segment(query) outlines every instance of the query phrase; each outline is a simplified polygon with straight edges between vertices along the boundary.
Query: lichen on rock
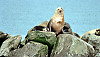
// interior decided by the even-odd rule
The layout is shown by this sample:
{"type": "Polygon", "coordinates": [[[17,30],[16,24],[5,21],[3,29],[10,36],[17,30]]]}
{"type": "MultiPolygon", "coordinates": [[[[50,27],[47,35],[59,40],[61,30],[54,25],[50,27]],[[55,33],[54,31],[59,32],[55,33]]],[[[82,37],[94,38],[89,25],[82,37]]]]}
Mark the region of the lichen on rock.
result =
{"type": "Polygon", "coordinates": [[[91,31],[89,31],[90,33],[87,33],[83,35],[81,39],[92,45],[95,50],[95,55],[100,52],[100,36],[95,34],[97,29],[91,30],[91,31]],[[94,32],[91,33],[91,31],[94,31],[94,32]],[[95,31],[94,30],[95,30],[95,31]]]}
{"type": "Polygon", "coordinates": [[[21,40],[21,36],[20,35],[16,35],[18,36],[7,38],[9,39],[5,40],[1,46],[0,51],[0,56],[8,56],[9,52],[12,50],[16,49],[18,46],[21,40]]]}
{"type": "Polygon", "coordinates": [[[48,57],[48,46],[46,45],[41,44],[41,43],[31,41],[29,42],[23,47],[10,52],[9,55],[9,57],[48,57]]]}
{"type": "Polygon", "coordinates": [[[90,57],[94,56],[93,53],[94,53],[94,49],[93,46],[78,38],[72,35],[68,34],[61,34],[63,35],[59,35],[58,38],[58,45],[54,54],[51,54],[51,57],[54,55],[54,57],[82,57],[82,56],[86,57],[90,57]]]}

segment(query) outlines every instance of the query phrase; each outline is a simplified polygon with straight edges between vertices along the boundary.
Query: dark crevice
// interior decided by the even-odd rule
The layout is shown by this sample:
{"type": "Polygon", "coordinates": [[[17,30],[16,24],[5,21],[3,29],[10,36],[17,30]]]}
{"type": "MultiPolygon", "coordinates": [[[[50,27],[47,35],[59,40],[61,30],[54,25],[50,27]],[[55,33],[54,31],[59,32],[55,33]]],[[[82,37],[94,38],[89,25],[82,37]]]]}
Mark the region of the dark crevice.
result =
{"type": "Polygon", "coordinates": [[[2,44],[6,39],[9,39],[7,38],[1,38],[0,41],[0,48],[2,44]]]}
{"type": "Polygon", "coordinates": [[[48,46],[48,57],[50,57],[50,56],[52,52],[53,46],[51,47],[48,46]]]}

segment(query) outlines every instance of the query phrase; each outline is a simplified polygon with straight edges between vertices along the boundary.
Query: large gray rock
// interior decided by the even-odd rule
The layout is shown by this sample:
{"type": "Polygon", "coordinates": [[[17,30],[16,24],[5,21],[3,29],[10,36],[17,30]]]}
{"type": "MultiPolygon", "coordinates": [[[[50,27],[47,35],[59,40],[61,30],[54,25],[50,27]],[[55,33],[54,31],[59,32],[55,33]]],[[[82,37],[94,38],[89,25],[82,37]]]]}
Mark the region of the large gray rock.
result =
{"type": "Polygon", "coordinates": [[[48,31],[46,30],[48,23],[48,21],[45,21],[41,23],[40,24],[30,29],[28,32],[29,33],[32,31],[37,31],[35,30],[42,31],[48,31]]]}
{"type": "Polygon", "coordinates": [[[100,52],[96,54],[95,57],[100,57],[100,52]]]}
{"type": "Polygon", "coordinates": [[[75,36],[68,34],[61,34],[63,35],[59,35],[58,38],[58,45],[54,54],[53,52],[51,55],[51,57],[55,56],[53,57],[92,57],[94,52],[94,50],[93,46],[87,43],[79,38],[78,38],[75,36]]]}
{"type": "Polygon", "coordinates": [[[6,39],[7,39],[11,36],[10,35],[2,32],[1,30],[0,33],[0,48],[2,44],[6,39]]]}
{"type": "Polygon", "coordinates": [[[77,37],[80,38],[82,37],[78,34],[74,32],[72,32],[72,36],[73,35],[77,37]]]}
{"type": "Polygon", "coordinates": [[[17,36],[8,38],[8,39],[4,41],[0,49],[0,56],[8,56],[8,53],[13,49],[17,48],[21,40],[21,36],[19,35],[17,36]]]}
{"type": "Polygon", "coordinates": [[[29,33],[27,39],[27,41],[25,42],[33,41],[42,43],[49,46],[50,47],[51,47],[55,44],[57,40],[56,35],[54,32],[49,32],[37,31],[33,31],[29,33]]]}
{"type": "Polygon", "coordinates": [[[21,46],[26,46],[24,45],[31,41],[33,41],[41,43],[48,46],[48,55],[49,57],[52,50],[52,48],[56,48],[56,46],[55,46],[57,42],[56,34],[54,32],[50,32],[38,31],[31,31],[29,32],[28,33],[28,34],[26,38],[23,42],[20,43],[21,46]]]}
{"type": "Polygon", "coordinates": [[[10,52],[9,55],[9,57],[48,57],[48,46],[47,45],[43,45],[43,44],[31,41],[29,42],[23,47],[10,52]]]}
{"type": "Polygon", "coordinates": [[[86,35],[82,36],[82,39],[93,46],[95,50],[95,54],[99,52],[100,52],[100,36],[98,36],[94,34],[84,34],[86,35]]]}
{"type": "Polygon", "coordinates": [[[55,50],[56,46],[55,46],[57,42],[56,34],[54,32],[50,32],[36,31],[31,31],[33,32],[29,32],[27,38],[24,40],[25,41],[20,44],[23,45],[24,45],[24,42],[27,43],[31,41],[33,41],[41,43],[48,46],[48,56],[50,56],[52,49],[53,47],[55,50]]]}

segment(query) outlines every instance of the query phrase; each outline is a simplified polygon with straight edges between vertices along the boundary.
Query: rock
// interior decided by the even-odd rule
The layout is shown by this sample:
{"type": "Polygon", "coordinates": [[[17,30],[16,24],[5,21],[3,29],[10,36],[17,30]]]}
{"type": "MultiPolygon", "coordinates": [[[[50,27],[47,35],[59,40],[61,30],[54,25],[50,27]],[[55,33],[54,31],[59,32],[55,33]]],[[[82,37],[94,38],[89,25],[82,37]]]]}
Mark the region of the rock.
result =
{"type": "Polygon", "coordinates": [[[18,47],[19,44],[21,40],[21,36],[19,34],[18,36],[7,38],[9,39],[5,40],[1,46],[0,51],[0,56],[8,56],[8,53],[12,50],[13,50],[18,47]]]}
{"type": "Polygon", "coordinates": [[[95,57],[100,57],[100,52],[96,54],[95,57]]]}
{"type": "Polygon", "coordinates": [[[0,33],[0,48],[2,44],[6,39],[8,39],[10,37],[9,34],[3,33],[1,30],[0,33]]]}
{"type": "MultiPolygon", "coordinates": [[[[47,32],[48,30],[47,26],[48,22],[49,21],[45,21],[40,24],[30,29],[28,32],[29,33],[33,31],[43,31],[47,32]]],[[[25,39],[21,44],[22,46],[26,44],[22,43],[25,42],[25,39]]],[[[28,36],[28,34],[27,34],[25,38],[29,37],[28,36]]]]}
{"type": "Polygon", "coordinates": [[[57,42],[56,34],[53,32],[49,32],[37,31],[33,31],[29,33],[27,39],[26,37],[26,42],[24,43],[27,43],[31,41],[33,41],[41,43],[48,46],[48,57],[51,53],[52,49],[53,48],[57,47],[55,46],[57,42]]]}
{"type": "Polygon", "coordinates": [[[48,28],[41,26],[34,26],[36,27],[32,28],[32,31],[48,31],[48,28]]]}
{"type": "Polygon", "coordinates": [[[47,45],[43,45],[43,44],[31,41],[29,42],[23,47],[10,52],[9,55],[9,57],[48,57],[48,46],[47,45]]]}
{"type": "Polygon", "coordinates": [[[38,30],[39,31],[48,31],[47,27],[48,21],[45,21],[40,24],[30,29],[28,32],[29,34],[29,32],[38,30]]]}
{"type": "Polygon", "coordinates": [[[40,26],[47,27],[47,26],[49,22],[47,21],[46,21],[42,22],[42,23],[37,26],[40,26]]]}
{"type": "Polygon", "coordinates": [[[100,36],[100,29],[97,29],[95,33],[95,35],[100,36]]]}
{"type": "Polygon", "coordinates": [[[82,39],[87,42],[88,42],[88,37],[87,36],[91,34],[94,35],[95,35],[95,33],[97,29],[96,29],[89,31],[84,34],[81,38],[82,39]]]}
{"type": "Polygon", "coordinates": [[[72,30],[69,24],[65,22],[65,24],[63,28],[62,34],[72,34],[72,30]]]}
{"type": "Polygon", "coordinates": [[[54,54],[53,52],[51,55],[51,57],[93,57],[94,55],[93,56],[94,50],[93,46],[87,43],[79,38],[78,38],[75,36],[68,34],[62,34],[57,37],[58,39],[58,45],[54,54]]]}
{"type": "Polygon", "coordinates": [[[38,42],[42,43],[51,47],[55,44],[57,40],[56,36],[54,32],[47,32],[37,31],[33,31],[28,34],[27,42],[32,41],[38,42]]]}
{"type": "Polygon", "coordinates": [[[89,34],[95,34],[95,33],[97,29],[96,29],[89,31],[84,34],[83,36],[89,34]]]}
{"type": "MultiPolygon", "coordinates": [[[[94,33],[89,33],[88,35],[88,33],[84,35],[83,35],[81,39],[92,45],[95,50],[95,54],[98,54],[96,53],[100,52],[100,36],[96,35],[95,36],[96,29],[94,33]]],[[[93,30],[92,29],[92,31],[93,31],[93,30]]]]}
{"type": "Polygon", "coordinates": [[[72,32],[72,36],[73,35],[77,37],[80,38],[82,37],[78,34],[74,32],[72,32]]]}

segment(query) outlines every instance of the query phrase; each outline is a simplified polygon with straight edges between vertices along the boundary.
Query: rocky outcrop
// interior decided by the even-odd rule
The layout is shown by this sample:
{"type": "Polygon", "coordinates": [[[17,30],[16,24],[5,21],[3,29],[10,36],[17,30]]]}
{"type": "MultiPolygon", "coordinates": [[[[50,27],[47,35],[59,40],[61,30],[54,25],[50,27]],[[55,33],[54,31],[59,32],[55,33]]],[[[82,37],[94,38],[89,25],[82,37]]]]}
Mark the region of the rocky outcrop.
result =
{"type": "Polygon", "coordinates": [[[37,42],[42,43],[51,47],[55,44],[57,40],[56,36],[54,32],[47,32],[37,31],[33,31],[29,33],[28,36],[27,41],[25,42],[33,41],[37,42]]]}
{"type": "MultiPolygon", "coordinates": [[[[28,31],[28,33],[32,31],[43,31],[47,32],[49,29],[47,27],[49,22],[47,21],[45,21],[40,24],[32,28],[28,31]]],[[[72,32],[71,26],[67,23],[65,22],[64,26],[61,32],[59,33],[62,34],[71,34],[75,36],[80,38],[80,35],[74,32],[72,32]]],[[[24,38],[27,38],[28,34],[27,36],[24,38]]]]}
{"type": "Polygon", "coordinates": [[[57,42],[56,34],[54,32],[50,32],[36,31],[31,31],[33,32],[29,32],[27,37],[24,42],[27,43],[31,41],[35,41],[36,42],[41,43],[48,46],[48,55],[50,56],[52,49],[56,47],[55,46],[57,42]]]}
{"type": "Polygon", "coordinates": [[[99,36],[100,34],[96,32],[99,32],[98,29],[94,29],[94,30],[89,31],[89,33],[88,32],[82,36],[82,39],[93,46],[94,49],[95,49],[95,55],[97,56],[98,54],[100,54],[100,36],[99,36]],[[97,55],[96,54],[97,54],[97,55]]]}
{"type": "Polygon", "coordinates": [[[48,46],[48,57],[75,57],[73,56],[80,57],[90,57],[94,56],[94,51],[95,53],[93,46],[89,44],[77,37],[73,35],[69,34],[63,34],[57,36],[57,38],[54,32],[50,32],[36,31],[32,31],[30,32],[29,32],[27,37],[24,42],[25,43],[27,43],[23,45],[25,46],[28,42],[29,43],[31,41],[40,43],[48,46]]]}
{"type": "Polygon", "coordinates": [[[32,31],[48,31],[47,27],[48,23],[48,21],[45,21],[36,26],[32,28],[28,31],[28,33],[32,31]]]}
{"type": "Polygon", "coordinates": [[[0,50],[0,56],[8,56],[8,53],[12,50],[13,50],[17,48],[19,43],[20,43],[21,39],[21,36],[19,34],[18,36],[12,37],[9,38],[2,43],[0,50]]]}
{"type": "Polygon", "coordinates": [[[88,32],[83,35],[82,37],[78,34],[72,31],[72,30],[69,24],[67,23],[66,22],[62,31],[59,35],[57,35],[53,32],[48,32],[48,28],[47,27],[48,21],[46,21],[42,23],[37,26],[33,27],[32,29],[28,31],[28,33],[25,38],[25,40],[21,42],[21,35],[18,35],[13,37],[9,34],[3,33],[4,32],[0,31],[0,57],[27,57],[100,57],[100,29],[95,29],[88,32]]]}
{"type": "Polygon", "coordinates": [[[52,57],[93,57],[94,55],[93,56],[94,50],[93,46],[78,38],[72,35],[68,34],[63,34],[61,35],[60,35],[56,38],[58,38],[58,45],[55,52],[53,52],[55,53],[50,56],[52,57]],[[53,55],[55,56],[52,56],[53,55]]]}
{"type": "Polygon", "coordinates": [[[100,57],[100,52],[96,54],[95,57],[100,57]]]}
{"type": "Polygon", "coordinates": [[[47,45],[43,45],[43,44],[31,41],[29,42],[23,47],[10,52],[9,55],[9,57],[47,57],[48,55],[48,49],[47,45]]]}
{"type": "Polygon", "coordinates": [[[82,37],[78,34],[74,32],[72,32],[72,36],[73,35],[77,37],[80,38],[82,37]]]}
{"type": "Polygon", "coordinates": [[[0,48],[2,44],[6,39],[8,39],[10,36],[10,34],[2,33],[4,32],[0,31],[0,48]]]}

